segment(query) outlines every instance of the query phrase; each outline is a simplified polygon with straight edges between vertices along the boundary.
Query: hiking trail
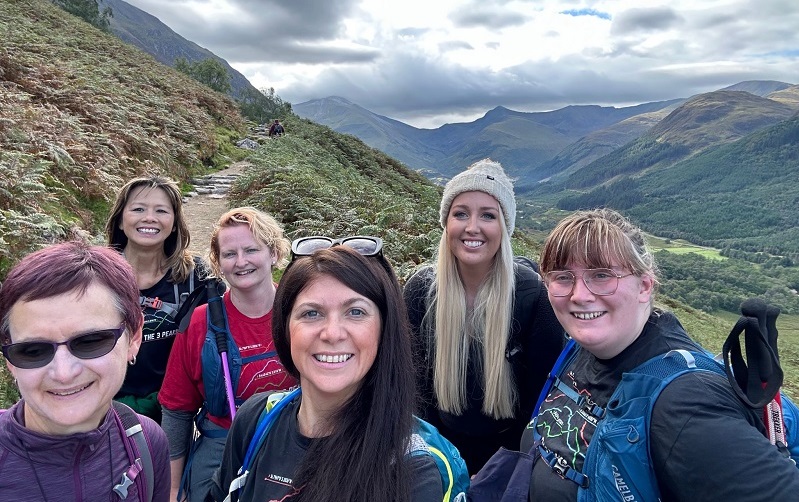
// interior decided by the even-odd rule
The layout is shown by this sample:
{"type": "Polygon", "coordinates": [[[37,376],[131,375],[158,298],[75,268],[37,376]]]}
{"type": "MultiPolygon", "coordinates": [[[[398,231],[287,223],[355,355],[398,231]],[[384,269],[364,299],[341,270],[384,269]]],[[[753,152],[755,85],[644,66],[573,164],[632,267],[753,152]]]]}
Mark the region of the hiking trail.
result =
{"type": "Polygon", "coordinates": [[[251,164],[245,160],[231,164],[227,168],[191,181],[195,188],[190,195],[184,198],[183,210],[189,229],[191,240],[189,247],[189,253],[207,258],[210,247],[210,239],[214,224],[223,213],[229,209],[227,194],[231,185],[251,164]]]}

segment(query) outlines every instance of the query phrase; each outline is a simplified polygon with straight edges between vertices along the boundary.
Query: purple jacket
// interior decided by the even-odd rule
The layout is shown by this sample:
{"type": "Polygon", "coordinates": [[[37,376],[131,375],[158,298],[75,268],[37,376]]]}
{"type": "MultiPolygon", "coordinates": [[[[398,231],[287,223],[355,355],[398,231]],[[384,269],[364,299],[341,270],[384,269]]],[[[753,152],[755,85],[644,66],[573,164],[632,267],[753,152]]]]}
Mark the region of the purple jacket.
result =
{"type": "MultiPolygon", "coordinates": [[[[120,482],[130,463],[121,432],[110,409],[100,427],[89,432],[72,434],[68,436],[50,436],[34,432],[23,426],[23,408],[21,400],[0,416],[0,492],[3,500],[28,501],[54,501],[65,502],[91,500],[121,501],[113,491],[113,486],[120,482]]],[[[161,428],[151,419],[138,415],[151,451],[155,479],[153,497],[154,502],[168,502],[170,489],[170,469],[166,436],[161,428]]],[[[138,502],[140,498],[135,484],[129,487],[125,501],[138,502]]]]}

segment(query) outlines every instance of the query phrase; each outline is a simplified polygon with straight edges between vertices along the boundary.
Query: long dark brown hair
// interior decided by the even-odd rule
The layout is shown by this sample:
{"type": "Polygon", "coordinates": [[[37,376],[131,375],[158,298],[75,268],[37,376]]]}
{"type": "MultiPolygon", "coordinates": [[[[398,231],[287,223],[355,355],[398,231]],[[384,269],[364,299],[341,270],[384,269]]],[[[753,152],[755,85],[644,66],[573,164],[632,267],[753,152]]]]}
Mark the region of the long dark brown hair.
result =
{"type": "Polygon", "coordinates": [[[323,276],[333,277],[354,291],[375,303],[381,315],[381,332],[377,354],[359,389],[333,416],[330,425],[332,432],[329,436],[313,441],[294,479],[294,486],[302,488],[292,501],[362,501],[379,500],[408,501],[410,497],[410,479],[407,464],[403,460],[412,430],[412,412],[414,404],[414,383],[409,329],[405,305],[395,274],[383,257],[364,257],[342,245],[328,249],[316,251],[312,256],[297,258],[287,268],[277,289],[273,316],[272,329],[275,346],[282,363],[289,373],[298,378],[299,373],[291,357],[289,323],[291,311],[298,295],[314,281],[323,276]]]}
{"type": "Polygon", "coordinates": [[[121,188],[116,197],[113,207],[107,220],[105,229],[107,244],[121,252],[127,244],[128,238],[119,227],[122,219],[122,214],[132,192],[136,189],[144,187],[161,190],[167,195],[174,213],[175,229],[164,242],[164,253],[166,257],[165,268],[171,269],[171,282],[179,284],[187,280],[193,269],[194,263],[191,255],[188,251],[190,241],[189,228],[183,212],[182,201],[182,196],[179,188],[175,182],[162,176],[149,176],[132,179],[121,188]]]}

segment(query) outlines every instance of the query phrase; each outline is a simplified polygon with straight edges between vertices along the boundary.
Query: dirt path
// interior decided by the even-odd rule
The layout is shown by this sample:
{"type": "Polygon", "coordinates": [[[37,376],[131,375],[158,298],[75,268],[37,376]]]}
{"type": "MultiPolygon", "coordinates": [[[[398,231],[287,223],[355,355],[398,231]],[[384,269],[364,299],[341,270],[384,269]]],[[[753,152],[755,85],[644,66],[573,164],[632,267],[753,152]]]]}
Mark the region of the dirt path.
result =
{"type": "MultiPolygon", "coordinates": [[[[229,209],[227,196],[220,194],[199,194],[187,199],[183,207],[189,228],[191,239],[189,250],[192,254],[207,257],[212,229],[219,216],[229,209]]],[[[213,174],[213,176],[236,175],[242,174],[250,165],[246,160],[232,164],[228,167],[213,174]]]]}

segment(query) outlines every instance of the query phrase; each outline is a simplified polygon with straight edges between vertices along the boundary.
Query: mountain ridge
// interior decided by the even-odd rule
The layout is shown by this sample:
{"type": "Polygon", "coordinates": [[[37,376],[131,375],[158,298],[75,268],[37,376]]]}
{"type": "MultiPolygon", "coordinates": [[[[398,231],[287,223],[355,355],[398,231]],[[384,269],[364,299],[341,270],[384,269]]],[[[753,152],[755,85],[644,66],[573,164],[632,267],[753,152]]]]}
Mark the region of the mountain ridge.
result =
{"type": "Polygon", "coordinates": [[[328,126],[340,132],[354,134],[371,146],[379,149],[433,178],[446,179],[458,172],[466,165],[489,156],[503,164],[508,172],[517,177],[536,177],[535,168],[584,135],[640,114],[651,112],[673,105],[681,99],[648,103],[620,108],[595,105],[572,105],[549,112],[521,112],[498,106],[488,111],[479,119],[466,123],[445,124],[435,129],[420,129],[370,111],[338,95],[292,105],[294,112],[300,116],[328,126]],[[531,148],[528,144],[533,137],[539,146],[531,148]]]}
{"type": "Polygon", "coordinates": [[[160,62],[168,66],[174,66],[175,60],[180,57],[185,58],[188,62],[193,62],[211,58],[222,64],[227,71],[231,78],[231,95],[237,99],[250,93],[259,92],[242,73],[236,70],[224,59],[195,43],[184,38],[154,16],[122,0],[98,0],[99,5],[105,5],[111,7],[113,14],[109,19],[111,31],[122,40],[135,46],[154,57],[160,62]]]}

